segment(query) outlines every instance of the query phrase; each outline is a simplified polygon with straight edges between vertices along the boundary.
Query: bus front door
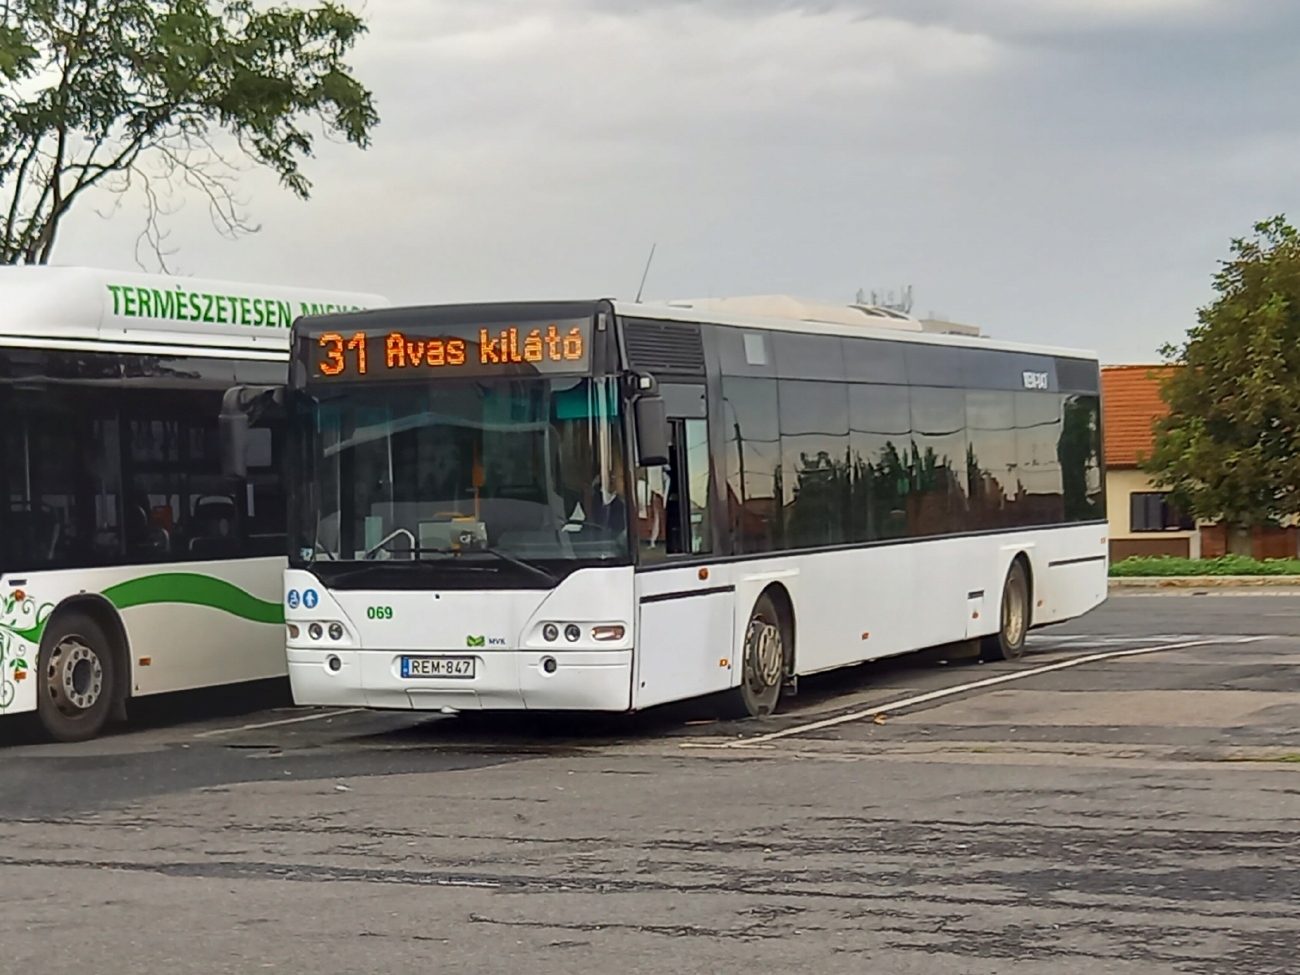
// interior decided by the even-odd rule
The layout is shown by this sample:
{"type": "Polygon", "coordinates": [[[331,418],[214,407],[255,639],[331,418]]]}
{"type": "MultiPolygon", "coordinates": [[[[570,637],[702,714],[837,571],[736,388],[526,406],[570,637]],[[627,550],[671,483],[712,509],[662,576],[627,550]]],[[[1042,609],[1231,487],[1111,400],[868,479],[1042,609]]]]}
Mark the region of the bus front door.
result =
{"type": "Polygon", "coordinates": [[[639,570],[637,574],[639,619],[633,701],[638,709],[730,688],[732,667],[729,657],[733,624],[733,591],[718,581],[706,560],[713,549],[709,512],[709,448],[702,387],[664,387],[670,426],[670,463],[661,468],[637,469],[633,525],[638,547],[639,570]]]}

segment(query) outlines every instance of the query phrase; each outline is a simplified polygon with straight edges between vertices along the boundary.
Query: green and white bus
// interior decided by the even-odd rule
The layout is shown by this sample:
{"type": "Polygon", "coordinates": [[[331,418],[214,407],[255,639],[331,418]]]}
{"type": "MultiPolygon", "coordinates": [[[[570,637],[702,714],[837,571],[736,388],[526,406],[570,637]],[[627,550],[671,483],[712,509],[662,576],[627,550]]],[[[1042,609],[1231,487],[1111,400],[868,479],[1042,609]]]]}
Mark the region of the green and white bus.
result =
{"type": "Polygon", "coordinates": [[[6,498],[0,509],[0,716],[35,711],[47,736],[64,741],[92,738],[135,697],[286,675],[282,602],[286,513],[279,459],[283,439],[273,423],[250,432],[247,479],[237,484],[222,476],[218,424],[223,393],[235,383],[284,383],[291,323],[300,315],[343,312],[388,304],[379,296],[172,278],[80,268],[0,267],[0,479],[6,498]]]}

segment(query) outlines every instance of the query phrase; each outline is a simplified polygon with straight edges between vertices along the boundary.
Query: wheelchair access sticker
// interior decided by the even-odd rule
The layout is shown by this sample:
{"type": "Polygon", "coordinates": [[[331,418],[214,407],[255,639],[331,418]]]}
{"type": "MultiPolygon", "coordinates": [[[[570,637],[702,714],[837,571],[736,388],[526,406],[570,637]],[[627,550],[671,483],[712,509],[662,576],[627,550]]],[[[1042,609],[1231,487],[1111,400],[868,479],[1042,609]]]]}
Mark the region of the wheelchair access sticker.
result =
{"type": "Polygon", "coordinates": [[[300,603],[300,599],[298,591],[292,589],[287,592],[286,599],[287,604],[290,609],[297,609],[300,603]]]}

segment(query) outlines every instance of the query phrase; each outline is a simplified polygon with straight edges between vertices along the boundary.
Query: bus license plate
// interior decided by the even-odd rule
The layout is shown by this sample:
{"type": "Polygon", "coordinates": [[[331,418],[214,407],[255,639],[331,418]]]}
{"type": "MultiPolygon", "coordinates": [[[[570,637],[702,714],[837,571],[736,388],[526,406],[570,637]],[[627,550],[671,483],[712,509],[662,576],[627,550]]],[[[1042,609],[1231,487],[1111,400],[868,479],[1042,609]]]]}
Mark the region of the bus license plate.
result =
{"type": "Polygon", "coordinates": [[[400,669],[402,678],[431,678],[438,677],[461,678],[473,678],[475,674],[475,657],[431,657],[427,656],[413,657],[405,656],[401,658],[400,669]]]}

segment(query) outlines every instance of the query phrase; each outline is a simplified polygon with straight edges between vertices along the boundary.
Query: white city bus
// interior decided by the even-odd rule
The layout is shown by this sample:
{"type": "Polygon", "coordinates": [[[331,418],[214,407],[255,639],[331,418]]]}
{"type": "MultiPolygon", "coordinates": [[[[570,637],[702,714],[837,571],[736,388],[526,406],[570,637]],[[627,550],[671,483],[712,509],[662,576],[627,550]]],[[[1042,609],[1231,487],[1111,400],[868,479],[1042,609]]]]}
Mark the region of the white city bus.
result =
{"type": "Polygon", "coordinates": [[[281,595],[286,501],[277,464],[284,433],[262,426],[250,439],[246,483],[231,482],[222,475],[218,420],[223,393],[234,383],[284,383],[292,319],[300,315],[385,305],[378,296],[174,278],[78,268],[0,267],[0,478],[6,497],[0,508],[0,716],[36,711],[47,735],[76,741],[96,735],[129,697],[285,675],[281,595]]]}
{"type": "Polygon", "coordinates": [[[289,673],[298,703],[424,710],[519,709],[627,711],[718,692],[740,714],[769,714],[800,676],[937,645],[978,640],[993,658],[1019,658],[1027,629],[1079,616],[1106,598],[1107,557],[1097,360],[1093,354],[998,342],[867,307],[816,308],[785,300],[736,299],[655,306],[602,301],[395,308],[341,318],[304,318],[295,325],[288,407],[296,473],[290,497],[290,561],[285,586],[289,673]]]}

